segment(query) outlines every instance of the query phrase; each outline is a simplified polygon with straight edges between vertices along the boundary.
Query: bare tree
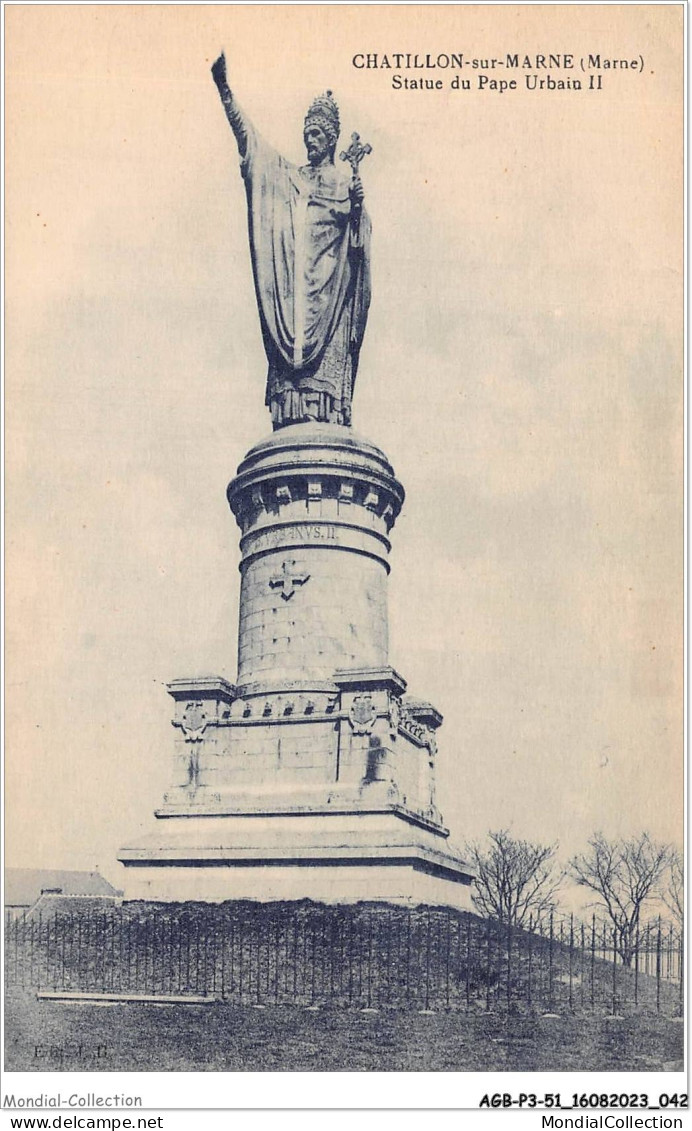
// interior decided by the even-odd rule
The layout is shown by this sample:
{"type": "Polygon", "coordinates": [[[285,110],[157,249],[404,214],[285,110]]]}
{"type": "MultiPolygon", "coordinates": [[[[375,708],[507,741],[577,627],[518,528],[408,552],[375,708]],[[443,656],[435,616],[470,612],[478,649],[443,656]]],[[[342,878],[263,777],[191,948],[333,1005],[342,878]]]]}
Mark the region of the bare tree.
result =
{"type": "Polygon", "coordinates": [[[588,851],[573,858],[570,862],[570,873],[577,883],[592,890],[598,897],[597,905],[605,910],[613,928],[615,947],[625,966],[631,965],[639,929],[642,924],[642,912],[647,902],[659,895],[662,881],[670,859],[671,846],[654,843],[646,832],[633,837],[609,840],[599,831],[590,839],[588,851]]]}
{"type": "Polygon", "coordinates": [[[467,846],[467,854],[477,873],[473,898],[474,905],[481,914],[513,927],[527,927],[530,921],[535,925],[552,912],[556,905],[556,898],[563,874],[556,864],[557,845],[540,845],[513,838],[506,829],[488,832],[488,848],[481,848],[476,842],[467,846]]]}
{"type": "Polygon", "coordinates": [[[677,930],[682,931],[684,923],[684,865],[683,854],[677,849],[672,849],[670,854],[667,879],[663,894],[663,899],[665,904],[672,916],[677,930]]]}

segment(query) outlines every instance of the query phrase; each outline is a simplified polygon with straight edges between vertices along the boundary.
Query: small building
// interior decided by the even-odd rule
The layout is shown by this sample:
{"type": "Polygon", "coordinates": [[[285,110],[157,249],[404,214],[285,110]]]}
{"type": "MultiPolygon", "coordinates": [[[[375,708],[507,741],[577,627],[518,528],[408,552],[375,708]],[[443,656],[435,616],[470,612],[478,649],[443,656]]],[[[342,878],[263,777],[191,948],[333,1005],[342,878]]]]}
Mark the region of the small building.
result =
{"type": "Polygon", "coordinates": [[[57,902],[88,900],[90,906],[119,903],[123,893],[115,888],[97,872],[40,869],[6,868],[4,876],[4,901],[5,915],[14,919],[39,910],[54,910],[57,902]]]}

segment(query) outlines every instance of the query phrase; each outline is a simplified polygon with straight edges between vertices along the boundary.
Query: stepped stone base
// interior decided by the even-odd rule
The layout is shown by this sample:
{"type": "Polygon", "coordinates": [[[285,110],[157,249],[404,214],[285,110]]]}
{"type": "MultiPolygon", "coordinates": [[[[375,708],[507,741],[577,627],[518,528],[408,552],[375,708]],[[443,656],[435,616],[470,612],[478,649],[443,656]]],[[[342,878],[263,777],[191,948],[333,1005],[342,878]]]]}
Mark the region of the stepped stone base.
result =
{"type": "Polygon", "coordinates": [[[163,821],[161,830],[138,847],[121,850],[120,858],[126,866],[126,898],[171,902],[190,900],[220,901],[248,899],[262,902],[309,899],[326,903],[353,903],[365,900],[408,905],[423,903],[469,910],[471,875],[460,856],[449,847],[444,837],[390,811],[381,813],[288,815],[277,814],[261,819],[243,816],[163,821]]]}
{"type": "Polygon", "coordinates": [[[227,866],[210,866],[178,864],[164,869],[150,866],[129,870],[127,899],[165,902],[247,900],[265,902],[308,899],[324,904],[352,904],[369,901],[411,906],[423,904],[471,911],[470,888],[461,883],[451,885],[447,874],[434,875],[424,870],[421,861],[392,860],[384,864],[370,858],[359,861],[311,862],[309,866],[301,866],[301,861],[270,865],[247,861],[240,867],[227,862],[227,866]]]}

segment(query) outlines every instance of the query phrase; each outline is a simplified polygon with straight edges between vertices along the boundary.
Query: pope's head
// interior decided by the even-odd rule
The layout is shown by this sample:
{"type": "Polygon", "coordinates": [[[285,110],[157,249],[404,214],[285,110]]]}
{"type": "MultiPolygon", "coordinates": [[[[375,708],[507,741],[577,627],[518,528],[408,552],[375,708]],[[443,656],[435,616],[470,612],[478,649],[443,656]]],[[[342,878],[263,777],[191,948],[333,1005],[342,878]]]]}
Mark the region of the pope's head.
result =
{"type": "Polygon", "coordinates": [[[325,159],[333,160],[335,150],[340,130],[339,112],[331,91],[327,91],[322,95],[318,96],[311,105],[305,118],[303,135],[307,153],[308,161],[313,165],[321,164],[325,159]]]}

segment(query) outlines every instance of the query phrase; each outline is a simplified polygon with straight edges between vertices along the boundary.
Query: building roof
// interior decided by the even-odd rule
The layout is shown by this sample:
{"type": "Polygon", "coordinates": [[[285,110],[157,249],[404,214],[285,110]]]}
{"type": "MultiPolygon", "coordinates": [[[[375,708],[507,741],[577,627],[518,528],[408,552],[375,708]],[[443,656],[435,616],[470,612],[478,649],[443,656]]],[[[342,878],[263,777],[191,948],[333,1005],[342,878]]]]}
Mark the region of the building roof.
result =
{"type": "Polygon", "coordinates": [[[4,902],[6,907],[31,907],[44,891],[49,890],[69,896],[87,896],[116,897],[122,894],[97,872],[88,872],[61,870],[6,868],[5,873],[5,897],[4,902]]]}

